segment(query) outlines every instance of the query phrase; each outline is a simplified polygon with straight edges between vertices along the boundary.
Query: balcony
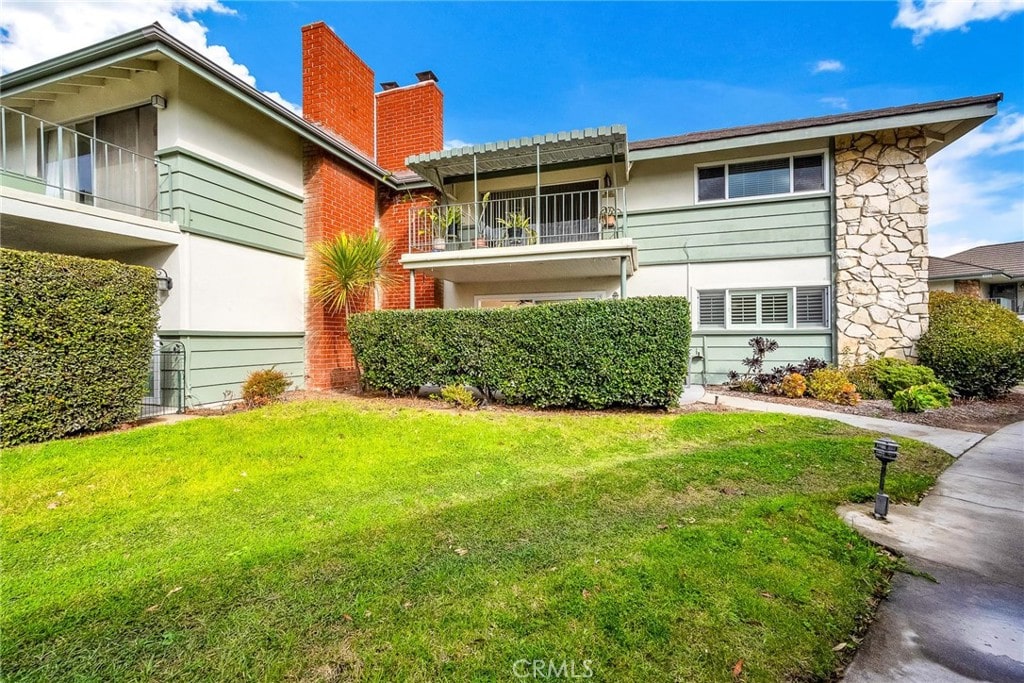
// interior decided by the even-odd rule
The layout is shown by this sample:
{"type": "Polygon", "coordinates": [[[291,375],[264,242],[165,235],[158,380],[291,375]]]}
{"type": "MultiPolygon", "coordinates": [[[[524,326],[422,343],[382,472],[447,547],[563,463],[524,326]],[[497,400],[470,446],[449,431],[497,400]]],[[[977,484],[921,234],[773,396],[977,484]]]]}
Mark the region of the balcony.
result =
{"type": "Polygon", "coordinates": [[[119,250],[175,244],[178,230],[172,221],[169,167],[160,161],[98,138],[81,129],[58,125],[7,107],[0,107],[0,177],[3,193],[4,243],[15,248],[63,251],[85,255],[103,254],[119,250]]]}
{"type": "Polygon", "coordinates": [[[625,275],[631,275],[636,266],[636,251],[631,239],[625,237],[627,216],[624,187],[555,193],[506,192],[496,198],[487,193],[481,201],[410,208],[408,217],[409,248],[400,261],[408,270],[420,270],[433,277],[454,282],[478,282],[508,279],[527,280],[618,276],[625,267],[625,275]]]}

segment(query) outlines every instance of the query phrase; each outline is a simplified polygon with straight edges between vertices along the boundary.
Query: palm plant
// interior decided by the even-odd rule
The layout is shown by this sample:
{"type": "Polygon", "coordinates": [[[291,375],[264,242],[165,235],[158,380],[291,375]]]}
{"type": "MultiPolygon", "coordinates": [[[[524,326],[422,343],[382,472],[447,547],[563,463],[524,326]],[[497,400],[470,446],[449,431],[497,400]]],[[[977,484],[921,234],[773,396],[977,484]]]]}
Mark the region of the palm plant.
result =
{"type": "Polygon", "coordinates": [[[393,256],[393,244],[372,230],[361,235],[340,234],[332,239],[321,242],[314,246],[317,257],[315,267],[317,271],[310,288],[312,298],[322,304],[331,312],[344,312],[347,318],[351,311],[351,300],[369,290],[392,284],[398,278],[386,268],[393,256]]]}

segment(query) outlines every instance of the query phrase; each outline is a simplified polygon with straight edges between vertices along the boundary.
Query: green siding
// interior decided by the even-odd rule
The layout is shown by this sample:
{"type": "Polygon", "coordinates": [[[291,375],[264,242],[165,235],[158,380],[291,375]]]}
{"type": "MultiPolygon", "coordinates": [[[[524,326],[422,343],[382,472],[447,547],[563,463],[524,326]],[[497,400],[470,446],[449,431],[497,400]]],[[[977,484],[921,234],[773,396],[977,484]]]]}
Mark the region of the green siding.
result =
{"type": "Polygon", "coordinates": [[[159,157],[171,168],[170,197],[163,196],[161,206],[174,206],[174,217],[183,231],[301,258],[304,254],[303,203],[299,196],[180,149],[163,151],[159,157]]]}
{"type": "Polygon", "coordinates": [[[765,357],[765,372],[780,366],[799,363],[810,356],[832,362],[831,343],[831,333],[823,330],[814,332],[796,331],[772,331],[736,333],[728,332],[694,332],[691,341],[690,381],[695,384],[718,384],[725,381],[728,371],[734,370],[742,374],[746,370],[741,361],[751,355],[751,350],[747,343],[752,336],[764,336],[776,340],[779,344],[779,349],[765,357]],[[704,361],[691,359],[698,353],[704,353],[704,361]]]}
{"type": "Polygon", "coordinates": [[[45,194],[46,190],[46,184],[40,179],[30,177],[4,171],[0,171],[0,182],[3,186],[19,190],[41,194],[45,194]]]}
{"type": "Polygon", "coordinates": [[[830,197],[822,196],[791,199],[629,212],[627,234],[637,242],[640,266],[648,265],[830,255],[830,197]]]}
{"type": "Polygon", "coordinates": [[[222,332],[179,331],[171,333],[160,333],[163,341],[180,340],[186,348],[186,401],[189,406],[225,401],[225,392],[230,391],[234,401],[241,397],[241,385],[249,374],[255,370],[273,367],[283,372],[293,383],[292,388],[302,388],[304,380],[304,335],[300,333],[287,334],[250,332],[226,333],[222,332]]]}

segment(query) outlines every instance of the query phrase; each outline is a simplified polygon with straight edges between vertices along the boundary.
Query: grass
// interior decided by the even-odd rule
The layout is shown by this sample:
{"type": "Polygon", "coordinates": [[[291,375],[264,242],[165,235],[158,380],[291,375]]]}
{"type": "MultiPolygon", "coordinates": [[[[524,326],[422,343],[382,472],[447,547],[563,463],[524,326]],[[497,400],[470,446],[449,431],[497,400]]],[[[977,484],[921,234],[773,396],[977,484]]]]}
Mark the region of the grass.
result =
{"type": "MultiPolygon", "coordinates": [[[[273,406],[256,412],[8,450],[2,460],[3,540],[2,663],[9,680],[514,680],[526,660],[571,664],[594,680],[733,680],[732,669],[741,658],[743,680],[828,680],[842,654],[833,651],[870,612],[870,598],[885,586],[891,562],[836,518],[835,504],[873,496],[878,467],[871,455],[872,435],[828,421],[769,414],[697,413],[687,415],[463,413],[340,402],[306,402],[273,406]]],[[[918,498],[950,459],[922,444],[906,441],[887,485],[894,499],[918,498]]]]}

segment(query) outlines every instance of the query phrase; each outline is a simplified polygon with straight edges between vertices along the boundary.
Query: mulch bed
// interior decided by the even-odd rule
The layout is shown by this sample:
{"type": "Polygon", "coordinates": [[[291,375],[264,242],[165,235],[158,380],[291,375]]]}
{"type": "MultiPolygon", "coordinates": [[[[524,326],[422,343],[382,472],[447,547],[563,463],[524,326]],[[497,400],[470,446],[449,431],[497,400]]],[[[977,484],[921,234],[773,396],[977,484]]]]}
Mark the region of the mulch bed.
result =
{"type": "Polygon", "coordinates": [[[989,400],[971,399],[954,399],[952,407],[931,410],[920,413],[901,413],[895,410],[889,400],[865,400],[854,406],[837,405],[810,398],[791,399],[784,397],[735,391],[723,386],[708,386],[707,391],[773,403],[780,403],[840,413],[851,414],[986,434],[990,434],[1009,424],[1024,420],[1024,391],[1019,387],[1004,397],[989,400]]]}

